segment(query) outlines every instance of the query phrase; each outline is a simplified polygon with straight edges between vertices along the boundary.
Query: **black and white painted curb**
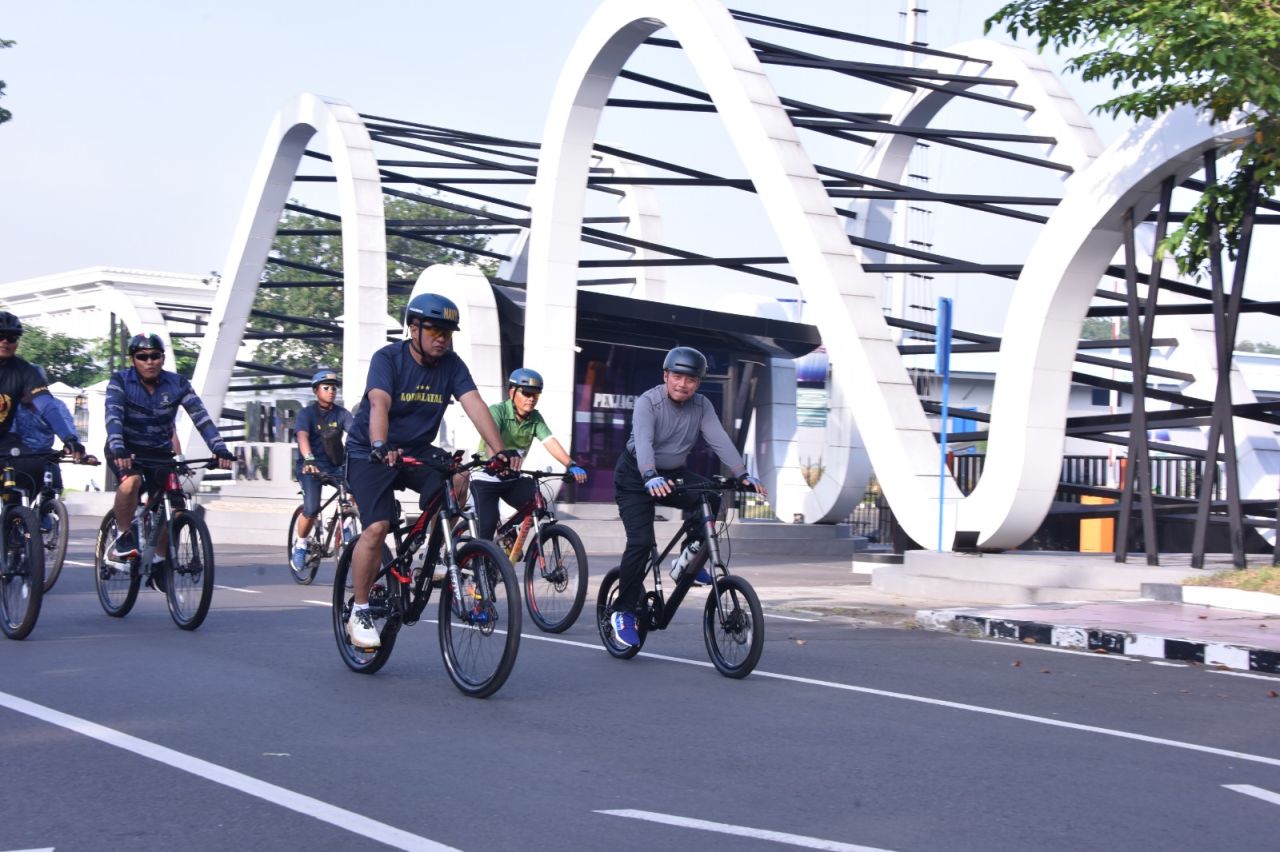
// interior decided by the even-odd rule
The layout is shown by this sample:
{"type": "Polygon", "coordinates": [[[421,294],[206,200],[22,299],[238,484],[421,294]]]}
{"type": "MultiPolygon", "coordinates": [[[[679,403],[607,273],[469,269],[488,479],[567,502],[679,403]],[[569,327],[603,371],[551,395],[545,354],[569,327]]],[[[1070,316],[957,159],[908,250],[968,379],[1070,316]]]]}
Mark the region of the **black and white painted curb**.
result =
{"type": "Polygon", "coordinates": [[[1068,626],[980,615],[961,610],[921,610],[916,613],[917,624],[926,629],[979,634],[986,637],[1090,651],[1197,663],[1253,672],[1280,673],[1280,651],[1257,649],[1233,645],[1093,628],[1068,626]]]}

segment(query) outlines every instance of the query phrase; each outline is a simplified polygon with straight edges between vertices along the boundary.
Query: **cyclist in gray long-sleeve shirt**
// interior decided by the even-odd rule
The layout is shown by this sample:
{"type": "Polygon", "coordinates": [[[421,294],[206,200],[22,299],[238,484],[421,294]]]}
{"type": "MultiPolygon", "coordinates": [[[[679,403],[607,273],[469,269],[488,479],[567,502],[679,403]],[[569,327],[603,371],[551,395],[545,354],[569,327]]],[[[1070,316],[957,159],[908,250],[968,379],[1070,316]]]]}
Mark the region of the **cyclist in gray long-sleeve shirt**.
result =
{"type": "MultiPolygon", "coordinates": [[[[688,455],[701,436],[728,468],[741,480],[742,487],[765,493],[761,481],[748,474],[745,463],[722,426],[709,399],[696,393],[708,366],[704,354],[690,347],[676,347],[667,354],[663,367],[664,382],[636,398],[631,435],[615,467],[615,498],[628,538],[621,562],[616,612],[611,616],[615,637],[621,644],[636,645],[639,641],[634,611],[641,600],[646,564],[655,544],[654,525],[656,503],[689,510],[698,503],[697,495],[673,494],[670,480],[682,477],[687,484],[706,482],[705,478],[684,469],[688,455]]],[[[712,495],[717,506],[719,495],[712,495]]]]}

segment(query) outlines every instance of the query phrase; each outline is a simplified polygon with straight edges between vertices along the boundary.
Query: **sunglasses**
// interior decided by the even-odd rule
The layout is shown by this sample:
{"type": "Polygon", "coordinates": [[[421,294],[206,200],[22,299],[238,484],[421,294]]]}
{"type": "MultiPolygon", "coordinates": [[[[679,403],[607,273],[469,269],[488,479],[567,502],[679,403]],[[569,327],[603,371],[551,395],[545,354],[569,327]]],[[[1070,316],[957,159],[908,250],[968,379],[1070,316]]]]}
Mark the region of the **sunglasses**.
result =
{"type": "Polygon", "coordinates": [[[517,390],[519,394],[527,398],[532,398],[536,399],[540,395],[541,391],[534,391],[522,388],[518,388],[517,390]]]}
{"type": "Polygon", "coordinates": [[[453,334],[453,329],[443,329],[425,325],[420,325],[415,328],[416,331],[426,332],[429,336],[437,338],[451,338],[453,334]]]}
{"type": "Polygon", "coordinates": [[[134,359],[140,361],[149,362],[162,361],[164,358],[164,354],[157,352],[142,352],[133,354],[134,359]]]}
{"type": "Polygon", "coordinates": [[[0,342],[12,344],[17,344],[22,336],[18,334],[0,334],[0,342]]]}

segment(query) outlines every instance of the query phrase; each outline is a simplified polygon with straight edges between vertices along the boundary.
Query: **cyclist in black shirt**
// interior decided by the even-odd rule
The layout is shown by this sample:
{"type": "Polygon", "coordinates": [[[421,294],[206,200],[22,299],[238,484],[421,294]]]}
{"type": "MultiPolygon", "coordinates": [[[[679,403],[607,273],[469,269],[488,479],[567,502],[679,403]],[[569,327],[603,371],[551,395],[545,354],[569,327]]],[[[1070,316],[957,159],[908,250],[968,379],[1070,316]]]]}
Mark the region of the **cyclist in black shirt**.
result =
{"type": "MultiPolygon", "coordinates": [[[[60,414],[40,369],[16,355],[24,329],[18,317],[8,311],[0,311],[0,455],[9,456],[15,449],[20,453],[27,453],[21,437],[14,428],[18,407],[30,404],[59,435],[65,449],[78,461],[83,457],[85,449],[74,430],[60,414]]],[[[45,462],[37,458],[17,458],[12,461],[15,470],[24,477],[19,487],[33,487],[43,481],[45,462]]]]}
{"type": "Polygon", "coordinates": [[[336,371],[327,368],[314,373],[311,386],[316,400],[299,412],[295,426],[295,433],[301,457],[297,472],[298,480],[303,493],[303,513],[298,517],[295,533],[295,546],[290,558],[294,569],[302,570],[306,558],[309,538],[316,516],[320,513],[322,487],[321,474],[339,478],[344,476],[345,452],[342,439],[352,426],[352,414],[335,402],[340,380],[336,371]]]}

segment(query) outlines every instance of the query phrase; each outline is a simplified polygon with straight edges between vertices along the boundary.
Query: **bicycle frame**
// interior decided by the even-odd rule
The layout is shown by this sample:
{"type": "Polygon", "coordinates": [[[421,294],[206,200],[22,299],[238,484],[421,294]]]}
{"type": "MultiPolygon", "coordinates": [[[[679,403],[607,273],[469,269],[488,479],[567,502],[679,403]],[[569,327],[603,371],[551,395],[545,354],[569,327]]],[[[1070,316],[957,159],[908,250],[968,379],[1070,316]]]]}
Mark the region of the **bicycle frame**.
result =
{"type": "MultiPolygon", "coordinates": [[[[686,519],[662,552],[658,555],[655,548],[648,565],[653,578],[653,588],[646,593],[646,610],[650,629],[664,630],[669,625],[683,600],[692,587],[700,569],[710,559],[713,578],[729,574],[728,569],[721,559],[719,536],[717,530],[718,514],[711,510],[709,492],[726,489],[713,484],[706,486],[690,486],[687,491],[700,491],[697,515],[686,519]],[[662,587],[662,568],[668,555],[674,550],[687,534],[700,529],[703,546],[691,562],[685,566],[673,589],[670,599],[664,598],[662,587]]],[[[716,595],[718,617],[724,620],[723,604],[716,595]]]]}
{"type": "Polygon", "coordinates": [[[553,477],[564,477],[563,473],[552,473],[533,471],[521,471],[519,475],[528,476],[535,481],[534,496],[503,522],[495,530],[495,538],[507,553],[509,559],[514,566],[525,558],[527,550],[534,542],[541,541],[542,528],[558,522],[542,491],[540,480],[553,477]],[[508,547],[503,540],[507,534],[516,535],[512,546],[508,547]]]}

